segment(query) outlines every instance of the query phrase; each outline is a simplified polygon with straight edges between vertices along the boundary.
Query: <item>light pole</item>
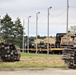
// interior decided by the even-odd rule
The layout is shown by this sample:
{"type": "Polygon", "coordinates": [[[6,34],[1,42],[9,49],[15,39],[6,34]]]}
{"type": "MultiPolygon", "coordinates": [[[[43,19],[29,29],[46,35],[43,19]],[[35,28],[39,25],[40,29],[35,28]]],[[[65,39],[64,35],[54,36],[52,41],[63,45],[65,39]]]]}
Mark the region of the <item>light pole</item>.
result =
{"type": "Polygon", "coordinates": [[[67,45],[68,43],[68,15],[69,11],[68,13],[69,9],[69,0],[67,0],[67,20],[66,27],[67,39],[67,45]]]}
{"type": "Polygon", "coordinates": [[[31,16],[29,16],[28,19],[28,54],[29,52],[29,18],[31,18],[31,16]]]}
{"type": "Polygon", "coordinates": [[[24,18],[23,20],[23,53],[24,51],[24,18]]]}
{"type": "MultiPolygon", "coordinates": [[[[0,17],[0,29],[1,27],[1,15],[0,17]]],[[[0,30],[0,36],[1,34],[1,28],[0,30]]]]}
{"type": "Polygon", "coordinates": [[[48,20],[47,31],[47,40],[48,38],[47,43],[47,54],[49,54],[49,14],[50,16],[49,11],[52,7],[49,7],[48,10],[48,20]]]}
{"type": "Polygon", "coordinates": [[[37,12],[39,13],[36,13],[36,55],[38,50],[37,48],[37,45],[38,41],[37,41],[38,29],[38,14],[41,12],[37,12]]]}
{"type": "Polygon", "coordinates": [[[1,15],[0,17],[0,28],[1,26],[1,15]]]}

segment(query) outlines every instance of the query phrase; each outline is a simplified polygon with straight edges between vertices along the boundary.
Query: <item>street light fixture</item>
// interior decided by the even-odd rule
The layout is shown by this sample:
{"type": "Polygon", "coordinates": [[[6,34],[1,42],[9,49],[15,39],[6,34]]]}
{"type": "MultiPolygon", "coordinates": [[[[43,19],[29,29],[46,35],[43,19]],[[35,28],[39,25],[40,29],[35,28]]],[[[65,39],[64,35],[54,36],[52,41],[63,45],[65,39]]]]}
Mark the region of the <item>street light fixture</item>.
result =
{"type": "Polygon", "coordinates": [[[47,54],[49,54],[49,14],[50,16],[49,11],[52,7],[49,7],[48,10],[48,20],[47,31],[47,40],[48,38],[47,43],[47,54]]]}
{"type": "Polygon", "coordinates": [[[28,19],[28,54],[29,52],[29,18],[31,18],[31,16],[29,16],[28,19]]]}
{"type": "Polygon", "coordinates": [[[40,12],[36,13],[36,55],[38,50],[37,47],[37,45],[38,41],[37,41],[38,29],[38,14],[40,14],[40,12]]]}

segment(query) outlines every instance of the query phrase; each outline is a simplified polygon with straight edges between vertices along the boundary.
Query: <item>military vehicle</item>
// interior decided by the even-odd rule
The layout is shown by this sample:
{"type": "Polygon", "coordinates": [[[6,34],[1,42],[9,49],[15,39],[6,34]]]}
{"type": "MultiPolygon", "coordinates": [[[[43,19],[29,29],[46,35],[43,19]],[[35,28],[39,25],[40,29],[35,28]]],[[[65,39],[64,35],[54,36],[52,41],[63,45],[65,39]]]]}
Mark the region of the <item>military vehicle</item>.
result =
{"type": "Polygon", "coordinates": [[[16,48],[14,44],[10,43],[11,44],[0,43],[0,61],[7,62],[19,61],[20,60],[20,56],[21,56],[17,49],[16,48]]]}

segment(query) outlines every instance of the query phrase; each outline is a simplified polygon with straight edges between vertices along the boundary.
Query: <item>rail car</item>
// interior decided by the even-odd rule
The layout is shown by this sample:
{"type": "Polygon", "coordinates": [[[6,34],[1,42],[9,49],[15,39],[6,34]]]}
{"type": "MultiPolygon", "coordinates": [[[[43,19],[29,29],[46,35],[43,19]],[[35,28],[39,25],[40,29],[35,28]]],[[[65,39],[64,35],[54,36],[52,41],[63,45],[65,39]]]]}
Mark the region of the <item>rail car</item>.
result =
{"type": "MultiPolygon", "coordinates": [[[[60,53],[61,55],[63,48],[67,46],[65,42],[67,42],[63,40],[66,40],[66,33],[57,33],[56,36],[55,40],[56,38],[55,43],[56,44],[50,44],[49,42],[49,53],[60,53]],[[65,37],[65,38],[64,39],[64,37],[65,37]]],[[[41,42],[37,44],[38,51],[37,49],[37,51],[40,53],[47,53],[47,43],[41,42]]],[[[29,52],[36,52],[36,46],[34,43],[29,43],[29,52]]],[[[27,52],[28,50],[28,46],[27,44],[24,51],[27,52]]],[[[71,34],[69,37],[71,38],[71,34]]]]}

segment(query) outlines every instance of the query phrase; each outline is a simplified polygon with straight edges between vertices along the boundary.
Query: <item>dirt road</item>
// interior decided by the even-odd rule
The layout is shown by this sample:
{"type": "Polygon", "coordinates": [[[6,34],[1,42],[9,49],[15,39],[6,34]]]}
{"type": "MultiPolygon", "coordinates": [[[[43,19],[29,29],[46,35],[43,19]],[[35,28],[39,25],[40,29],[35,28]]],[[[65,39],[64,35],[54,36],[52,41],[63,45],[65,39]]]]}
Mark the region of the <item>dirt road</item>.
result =
{"type": "Polygon", "coordinates": [[[76,75],[76,70],[72,70],[66,69],[67,70],[61,69],[18,69],[14,70],[12,69],[10,70],[0,70],[0,75],[76,75]]]}

